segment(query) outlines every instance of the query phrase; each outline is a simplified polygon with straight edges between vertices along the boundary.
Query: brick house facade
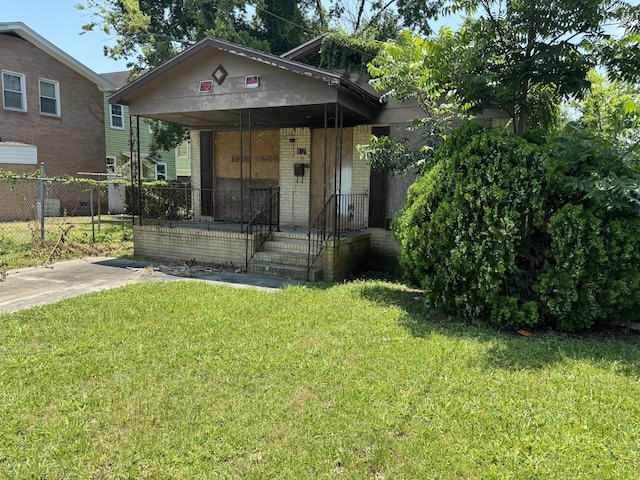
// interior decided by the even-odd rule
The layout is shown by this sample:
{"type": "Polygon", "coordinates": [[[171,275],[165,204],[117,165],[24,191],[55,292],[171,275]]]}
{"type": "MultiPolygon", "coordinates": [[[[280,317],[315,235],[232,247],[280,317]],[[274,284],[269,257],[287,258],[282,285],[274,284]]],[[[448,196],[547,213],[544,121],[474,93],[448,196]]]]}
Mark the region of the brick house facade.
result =
{"type": "Polygon", "coordinates": [[[39,169],[41,163],[45,163],[47,176],[77,176],[78,172],[106,172],[105,157],[105,138],[103,92],[115,89],[113,85],[66,54],[23,24],[16,23],[0,23],[0,82],[2,86],[2,104],[0,108],[0,149],[5,146],[5,152],[11,152],[11,145],[24,144],[35,146],[37,150],[37,157],[14,162],[10,156],[0,156],[0,168],[17,173],[31,173],[39,169]]]}
{"type": "MultiPolygon", "coordinates": [[[[322,36],[279,57],[211,38],[205,39],[120,90],[109,99],[110,104],[127,105],[133,115],[188,125],[191,131],[191,186],[194,193],[190,223],[169,229],[152,225],[134,225],[135,252],[141,256],[213,263],[229,261],[254,273],[280,275],[298,279],[334,281],[342,279],[371,259],[380,267],[392,266],[399,249],[388,228],[393,216],[400,206],[415,175],[401,177],[388,172],[374,172],[356,147],[368,143],[371,135],[403,132],[423,113],[416,102],[380,101],[380,95],[362,78],[324,69],[301,61],[320,50],[322,36]],[[254,211],[245,212],[246,205],[253,206],[249,193],[268,186],[279,190],[277,207],[280,231],[265,234],[244,228],[254,211]],[[215,232],[211,226],[218,218],[230,224],[224,232],[215,232]],[[231,219],[225,210],[238,204],[240,214],[231,219]],[[180,250],[166,248],[170,241],[183,246],[180,250]],[[204,222],[206,232],[188,228],[204,222]]],[[[255,212],[270,211],[271,205],[267,204],[255,212]]]]}

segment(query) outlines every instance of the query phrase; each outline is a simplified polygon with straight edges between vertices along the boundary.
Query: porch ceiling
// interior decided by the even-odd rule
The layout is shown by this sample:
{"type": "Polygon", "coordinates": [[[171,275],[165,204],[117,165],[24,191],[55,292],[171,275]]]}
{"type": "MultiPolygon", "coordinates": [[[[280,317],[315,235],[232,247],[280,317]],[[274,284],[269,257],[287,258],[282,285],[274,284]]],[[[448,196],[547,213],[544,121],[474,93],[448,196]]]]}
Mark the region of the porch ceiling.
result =
{"type": "MultiPolygon", "coordinates": [[[[252,109],[243,109],[243,128],[247,128],[249,121],[249,115],[252,127],[264,129],[272,128],[303,127],[317,128],[324,126],[325,104],[317,105],[304,105],[285,107],[276,107],[252,109]]],[[[183,124],[196,129],[238,130],[240,122],[240,109],[233,110],[191,111],[153,114],[150,118],[183,124]]],[[[374,117],[374,109],[354,109],[342,104],[344,126],[351,126],[364,123],[374,117]]],[[[334,126],[335,104],[328,104],[326,108],[327,112],[327,125],[330,127],[334,126]]]]}

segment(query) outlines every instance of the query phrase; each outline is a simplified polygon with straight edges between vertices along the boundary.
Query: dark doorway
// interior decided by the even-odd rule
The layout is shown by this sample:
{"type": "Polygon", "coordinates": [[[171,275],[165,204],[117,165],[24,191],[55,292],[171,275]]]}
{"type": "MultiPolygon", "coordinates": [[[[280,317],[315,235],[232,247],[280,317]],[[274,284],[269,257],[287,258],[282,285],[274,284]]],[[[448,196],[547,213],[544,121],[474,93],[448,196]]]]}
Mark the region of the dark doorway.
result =
{"type": "Polygon", "coordinates": [[[209,131],[200,131],[200,163],[201,185],[201,215],[206,216],[212,216],[213,212],[213,183],[214,179],[213,170],[213,132],[209,131]]]}
{"type": "MultiPolygon", "coordinates": [[[[387,189],[387,176],[388,172],[385,170],[372,170],[370,176],[369,201],[369,227],[380,228],[386,228],[386,211],[387,189]]],[[[390,126],[374,126],[371,133],[377,137],[390,135],[390,126]]]]}
{"type": "Polygon", "coordinates": [[[372,169],[370,176],[369,215],[368,227],[382,228],[386,228],[386,202],[387,180],[387,171],[373,171],[372,169]]]}

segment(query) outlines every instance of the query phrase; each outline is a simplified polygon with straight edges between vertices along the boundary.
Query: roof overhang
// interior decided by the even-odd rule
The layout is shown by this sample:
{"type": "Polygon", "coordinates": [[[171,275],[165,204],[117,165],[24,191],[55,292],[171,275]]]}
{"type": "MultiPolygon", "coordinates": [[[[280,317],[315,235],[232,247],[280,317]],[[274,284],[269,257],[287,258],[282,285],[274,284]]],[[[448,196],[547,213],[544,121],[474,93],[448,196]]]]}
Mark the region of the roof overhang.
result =
{"type": "Polygon", "coordinates": [[[320,50],[323,40],[329,33],[324,33],[282,54],[281,57],[282,58],[290,60],[297,60],[311,53],[316,53],[320,50]]]}
{"type": "Polygon", "coordinates": [[[235,128],[239,123],[240,110],[251,110],[251,123],[256,126],[276,128],[323,124],[325,104],[341,104],[345,124],[362,123],[374,117],[381,107],[379,98],[338,73],[310,66],[291,60],[246,48],[213,38],[206,38],[155,69],[148,72],[121,89],[109,98],[109,104],[129,105],[130,113],[160,120],[184,124],[194,128],[235,128]],[[234,100],[226,103],[214,101],[214,97],[200,103],[195,107],[186,106],[186,102],[175,102],[165,101],[161,111],[158,107],[159,97],[154,109],[144,107],[157,92],[164,79],[171,78],[174,83],[179,83],[173,76],[193,70],[212,51],[223,52],[236,58],[246,59],[247,64],[263,65],[264,69],[288,72],[290,79],[299,76],[300,80],[295,80],[294,84],[300,84],[300,95],[295,94],[296,85],[286,92],[287,102],[271,97],[268,103],[257,101],[256,91],[248,90],[244,92],[236,91],[234,100]],[[320,93],[316,95],[302,95],[303,87],[320,93]]]}

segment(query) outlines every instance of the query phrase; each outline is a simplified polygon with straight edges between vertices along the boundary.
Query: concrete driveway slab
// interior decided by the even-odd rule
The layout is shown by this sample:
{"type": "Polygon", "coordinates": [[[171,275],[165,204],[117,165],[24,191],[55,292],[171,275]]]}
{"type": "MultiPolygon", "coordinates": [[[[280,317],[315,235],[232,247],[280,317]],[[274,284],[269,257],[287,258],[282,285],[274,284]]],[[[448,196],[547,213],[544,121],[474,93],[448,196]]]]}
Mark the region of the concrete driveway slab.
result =
{"type": "Polygon", "coordinates": [[[197,266],[169,266],[134,260],[99,257],[62,261],[49,267],[32,267],[9,271],[6,280],[0,283],[0,313],[8,313],[36,306],[48,304],[87,293],[109,289],[133,283],[152,281],[163,281],[192,280],[231,285],[238,287],[270,290],[279,289],[297,282],[273,277],[261,277],[244,274],[221,271],[211,267],[197,266]]]}

